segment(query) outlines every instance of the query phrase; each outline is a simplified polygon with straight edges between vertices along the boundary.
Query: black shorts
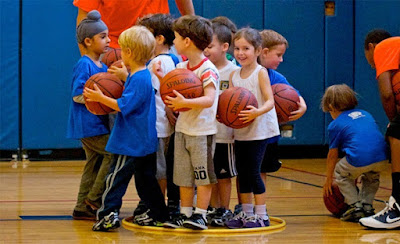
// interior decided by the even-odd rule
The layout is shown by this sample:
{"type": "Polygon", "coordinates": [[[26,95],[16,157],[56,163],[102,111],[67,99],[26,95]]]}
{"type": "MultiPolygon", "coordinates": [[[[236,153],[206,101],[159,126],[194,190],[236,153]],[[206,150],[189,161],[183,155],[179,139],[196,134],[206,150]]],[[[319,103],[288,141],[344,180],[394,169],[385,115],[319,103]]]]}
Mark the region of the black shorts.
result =
{"type": "Polygon", "coordinates": [[[217,178],[218,179],[224,179],[231,178],[237,175],[236,165],[235,163],[234,144],[232,143],[216,143],[216,145],[214,157],[214,167],[217,178]]]}
{"type": "Polygon", "coordinates": [[[276,143],[268,143],[266,149],[262,164],[261,165],[261,173],[270,173],[278,171],[281,166],[281,162],[279,160],[279,151],[278,142],[274,142],[276,143]]]}
{"type": "Polygon", "coordinates": [[[389,127],[388,127],[386,132],[386,136],[392,137],[400,140],[400,114],[399,114],[391,121],[390,122],[389,127]]]}

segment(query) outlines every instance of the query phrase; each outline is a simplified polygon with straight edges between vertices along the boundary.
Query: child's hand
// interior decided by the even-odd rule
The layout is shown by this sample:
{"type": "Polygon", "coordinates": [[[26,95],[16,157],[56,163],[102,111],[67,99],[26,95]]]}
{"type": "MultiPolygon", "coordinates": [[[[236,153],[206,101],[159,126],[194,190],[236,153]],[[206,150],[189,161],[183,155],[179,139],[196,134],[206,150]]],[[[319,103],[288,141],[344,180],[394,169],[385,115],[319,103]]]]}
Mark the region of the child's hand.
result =
{"type": "Polygon", "coordinates": [[[239,120],[243,121],[243,123],[247,123],[253,120],[257,117],[259,116],[259,112],[257,108],[251,105],[247,105],[249,106],[246,106],[247,110],[243,110],[239,112],[238,117],[239,115],[239,120]]]}
{"type": "Polygon", "coordinates": [[[175,97],[166,96],[166,103],[169,104],[168,107],[174,110],[178,110],[178,109],[187,107],[185,104],[186,98],[181,94],[175,90],[173,90],[173,93],[177,96],[175,97]]]}
{"type": "Polygon", "coordinates": [[[86,87],[84,90],[83,94],[86,98],[86,101],[93,102],[97,102],[101,101],[101,100],[104,95],[101,90],[100,90],[96,84],[94,84],[94,90],[86,87]]]}
{"type": "Polygon", "coordinates": [[[289,121],[294,121],[302,117],[305,113],[307,109],[307,107],[304,100],[300,96],[300,102],[297,102],[298,106],[298,110],[291,112],[291,116],[289,116],[289,121]]]}
{"type": "Polygon", "coordinates": [[[332,195],[332,187],[333,179],[331,177],[327,177],[326,181],[323,187],[324,195],[325,196],[327,196],[332,195]]]}
{"type": "Polygon", "coordinates": [[[154,64],[152,68],[152,72],[157,76],[160,81],[164,76],[165,75],[162,69],[161,64],[161,60],[155,63],[154,64]]]}
{"type": "Polygon", "coordinates": [[[166,107],[165,106],[166,115],[169,122],[172,126],[175,126],[177,118],[177,115],[179,115],[179,113],[176,115],[170,108],[166,107]]]}
{"type": "Polygon", "coordinates": [[[125,81],[126,81],[127,78],[129,74],[127,69],[124,63],[122,62],[121,61],[122,68],[120,68],[114,65],[109,68],[108,69],[107,71],[117,76],[120,80],[125,81]]]}

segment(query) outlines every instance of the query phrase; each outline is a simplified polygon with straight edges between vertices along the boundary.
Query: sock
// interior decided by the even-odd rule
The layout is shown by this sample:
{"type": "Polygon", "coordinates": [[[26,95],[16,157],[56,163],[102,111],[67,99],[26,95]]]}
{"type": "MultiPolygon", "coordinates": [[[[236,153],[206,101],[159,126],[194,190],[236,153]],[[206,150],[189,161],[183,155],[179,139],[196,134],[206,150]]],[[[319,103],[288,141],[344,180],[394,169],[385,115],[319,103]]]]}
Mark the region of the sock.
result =
{"type": "Polygon", "coordinates": [[[252,204],[242,204],[243,210],[246,214],[248,216],[254,216],[254,205],[252,204]]]}
{"type": "Polygon", "coordinates": [[[257,214],[261,219],[266,220],[268,219],[267,211],[266,209],[266,205],[255,205],[255,214],[257,214]]]}
{"type": "Polygon", "coordinates": [[[196,207],[195,211],[194,212],[194,213],[199,214],[201,214],[204,219],[206,219],[207,210],[196,207]]]}
{"type": "Polygon", "coordinates": [[[400,172],[393,172],[392,175],[392,195],[395,199],[398,204],[400,204],[400,172]]]}
{"type": "Polygon", "coordinates": [[[189,217],[187,218],[191,217],[191,216],[193,212],[193,208],[191,207],[181,207],[181,213],[185,215],[187,216],[185,217],[189,217]]]}

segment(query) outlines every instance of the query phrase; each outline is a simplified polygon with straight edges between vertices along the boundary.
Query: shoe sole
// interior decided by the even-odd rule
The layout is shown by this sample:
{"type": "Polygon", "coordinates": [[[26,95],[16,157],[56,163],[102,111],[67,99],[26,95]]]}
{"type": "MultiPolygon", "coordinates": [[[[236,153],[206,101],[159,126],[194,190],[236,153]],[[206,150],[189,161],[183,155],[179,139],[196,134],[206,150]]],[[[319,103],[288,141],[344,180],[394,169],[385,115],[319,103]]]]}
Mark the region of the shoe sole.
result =
{"type": "Polygon", "coordinates": [[[388,229],[396,229],[400,228],[400,225],[396,226],[384,226],[374,227],[365,225],[361,222],[359,222],[361,226],[371,229],[377,229],[381,230],[388,229]]]}
{"type": "Polygon", "coordinates": [[[185,223],[183,223],[183,227],[194,230],[204,230],[208,229],[208,227],[203,225],[198,224],[193,222],[189,222],[189,221],[185,223]]]}

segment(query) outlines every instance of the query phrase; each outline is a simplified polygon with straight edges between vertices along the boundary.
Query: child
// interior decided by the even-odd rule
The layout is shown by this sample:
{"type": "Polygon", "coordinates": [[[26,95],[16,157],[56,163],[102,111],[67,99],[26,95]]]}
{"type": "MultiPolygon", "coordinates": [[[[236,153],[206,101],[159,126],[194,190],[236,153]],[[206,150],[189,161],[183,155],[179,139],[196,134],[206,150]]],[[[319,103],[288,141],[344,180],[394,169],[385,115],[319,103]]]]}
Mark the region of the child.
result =
{"type": "MultiPolygon", "coordinates": [[[[280,63],[283,62],[283,56],[285,52],[288,47],[288,42],[283,36],[276,32],[272,30],[264,30],[260,32],[262,39],[262,51],[259,60],[261,65],[267,68],[269,77],[270,78],[271,86],[275,84],[283,84],[290,85],[289,83],[283,75],[276,71],[280,63]]],[[[271,172],[276,172],[281,167],[281,163],[279,160],[279,150],[278,143],[280,136],[270,138],[268,142],[266,151],[261,168],[263,182],[266,183],[266,173],[271,172]]],[[[302,117],[306,111],[307,107],[304,99],[299,93],[300,102],[298,102],[298,110],[292,112],[289,118],[290,121],[294,121],[302,117]]]]}
{"type": "MultiPolygon", "coordinates": [[[[218,132],[216,135],[216,145],[214,157],[214,166],[216,175],[218,180],[217,184],[213,186],[211,204],[210,204],[213,208],[217,207],[216,211],[207,215],[212,226],[224,226],[225,221],[233,217],[232,211],[229,208],[231,192],[231,178],[237,175],[234,158],[233,129],[228,127],[221,123],[218,123],[218,132]]],[[[219,94],[229,87],[229,76],[231,72],[240,68],[228,60],[226,55],[232,41],[232,36],[230,28],[226,25],[215,22],[212,24],[213,30],[213,38],[211,44],[204,50],[204,54],[216,67],[220,75],[220,79],[219,94]]]]}
{"type": "MultiPolygon", "coordinates": [[[[164,227],[175,228],[182,226],[193,229],[207,229],[207,222],[206,218],[207,208],[210,201],[212,185],[216,183],[216,177],[213,165],[213,156],[215,145],[215,135],[217,132],[217,127],[216,114],[218,102],[218,95],[215,90],[219,87],[219,75],[215,66],[204,56],[203,51],[212,42],[212,29],[210,21],[199,16],[191,16],[187,15],[181,17],[174,22],[173,28],[175,35],[174,43],[178,54],[186,56],[188,60],[177,65],[177,68],[185,68],[194,72],[201,80],[203,84],[204,95],[200,97],[191,99],[186,99],[179,93],[174,90],[175,97],[167,96],[169,107],[175,110],[182,108],[191,108],[191,110],[180,113],[177,120],[175,130],[175,149],[174,172],[174,183],[180,186],[181,204],[181,214],[170,221],[164,222],[164,227]],[[195,184],[197,187],[197,204],[194,214],[192,208],[193,204],[194,188],[195,184]]],[[[158,66],[154,69],[160,78],[165,74],[158,66]]]]}
{"type": "MultiPolygon", "coordinates": [[[[168,208],[170,214],[179,214],[179,189],[173,182],[173,177],[172,172],[174,172],[168,168],[173,168],[173,160],[169,160],[166,156],[169,147],[172,146],[170,138],[174,131],[174,126],[176,118],[171,109],[165,106],[165,105],[161,98],[159,90],[160,86],[160,81],[156,75],[151,71],[155,63],[160,63],[164,72],[167,73],[173,70],[179,61],[177,57],[169,52],[174,40],[174,33],[172,29],[173,19],[170,15],[164,14],[155,14],[143,18],[139,20],[138,24],[146,27],[152,32],[156,40],[156,43],[154,56],[148,63],[147,67],[151,74],[152,80],[152,84],[156,91],[155,102],[156,100],[156,113],[157,117],[156,126],[159,145],[157,153],[157,172],[156,177],[159,183],[164,196],[167,189],[168,199],[168,208]],[[171,172],[172,173],[167,175],[167,172],[171,172]]],[[[140,214],[140,210],[135,213],[135,215],[140,214]]]]}
{"type": "MultiPolygon", "coordinates": [[[[227,27],[231,32],[231,36],[233,37],[233,35],[237,32],[237,28],[235,24],[228,18],[224,16],[218,16],[210,20],[213,25],[216,24],[223,25],[227,27]]],[[[226,57],[229,61],[233,63],[237,66],[239,65],[233,56],[233,45],[230,45],[228,50],[226,53],[226,57]]]]}
{"type": "Polygon", "coordinates": [[[392,37],[387,31],[377,29],[369,32],[365,39],[364,46],[365,57],[372,68],[376,69],[376,77],[378,84],[381,100],[386,114],[390,122],[387,128],[386,135],[389,141],[391,151],[392,179],[392,194],[386,208],[375,215],[368,218],[364,218],[360,220],[361,225],[371,228],[388,229],[392,229],[400,227],[400,105],[395,103],[394,92],[391,84],[391,80],[394,72],[400,68],[400,36],[392,37]]]}
{"type": "Polygon", "coordinates": [[[329,150],[327,158],[327,178],[324,187],[324,195],[328,195],[332,194],[332,190],[333,174],[335,174],[335,181],[350,208],[341,216],[341,220],[348,221],[357,222],[361,217],[374,215],[372,204],[376,193],[379,187],[380,171],[386,166],[387,162],[386,150],[387,146],[372,116],[367,112],[363,110],[354,108],[358,105],[356,96],[353,90],[345,84],[329,86],[325,92],[322,99],[321,106],[324,112],[329,112],[333,120],[328,126],[329,144],[329,150]],[[361,175],[362,188],[359,191],[354,181],[361,175]],[[344,152],[347,155],[338,162],[338,158],[339,150],[344,152]]]}
{"type": "Polygon", "coordinates": [[[90,12],[84,20],[77,26],[77,41],[85,50],[86,55],[80,58],[73,71],[72,94],[69,117],[67,137],[81,140],[87,159],[81,179],[77,202],[73,212],[73,218],[77,220],[83,219],[90,220],[95,220],[95,211],[101,206],[101,197],[104,191],[105,183],[105,178],[110,167],[111,159],[111,153],[104,151],[109,137],[108,116],[98,116],[91,113],[87,110],[84,104],[85,102],[82,95],[84,86],[87,80],[94,74],[107,71],[107,66],[101,62],[100,55],[107,51],[110,40],[108,36],[108,28],[101,19],[99,12],[95,10],[90,12]]]}
{"type": "Polygon", "coordinates": [[[126,80],[124,90],[120,99],[115,99],[105,96],[96,85],[94,90],[86,88],[84,94],[88,101],[94,101],[102,103],[118,112],[115,123],[107,145],[106,150],[115,154],[113,158],[113,164],[106,180],[106,189],[102,198],[102,205],[97,214],[97,221],[93,226],[93,231],[105,231],[120,227],[118,214],[122,204],[122,198],[125,193],[132,175],[135,174],[135,183],[138,195],[145,203],[149,210],[142,214],[134,217],[134,223],[141,225],[154,226],[167,219],[167,211],[163,195],[155,177],[156,169],[156,161],[157,141],[155,101],[154,90],[152,86],[150,73],[146,68],[146,63],[154,53],[155,41],[154,37],[148,29],[142,26],[134,26],[124,31],[119,38],[123,67],[110,70],[123,80],[126,80]],[[130,66],[131,72],[127,77],[126,66],[130,66]]]}
{"type": "Polygon", "coordinates": [[[266,209],[265,203],[266,199],[265,186],[260,175],[260,167],[264,156],[268,138],[279,135],[279,127],[277,121],[277,117],[274,106],[274,101],[271,87],[267,71],[262,66],[257,63],[257,59],[261,52],[261,36],[256,30],[249,28],[243,28],[236,33],[234,37],[234,53],[235,59],[243,66],[238,70],[234,71],[230,76],[230,87],[234,86],[243,87],[249,89],[255,96],[259,105],[259,109],[248,105],[247,110],[243,110],[238,114],[244,122],[255,121],[247,127],[234,130],[235,146],[235,157],[237,165],[240,193],[240,197],[242,202],[243,210],[232,219],[225,223],[230,228],[248,228],[269,226],[269,219],[266,209]],[[252,197],[254,193],[255,207],[252,203],[252,197]]]}

